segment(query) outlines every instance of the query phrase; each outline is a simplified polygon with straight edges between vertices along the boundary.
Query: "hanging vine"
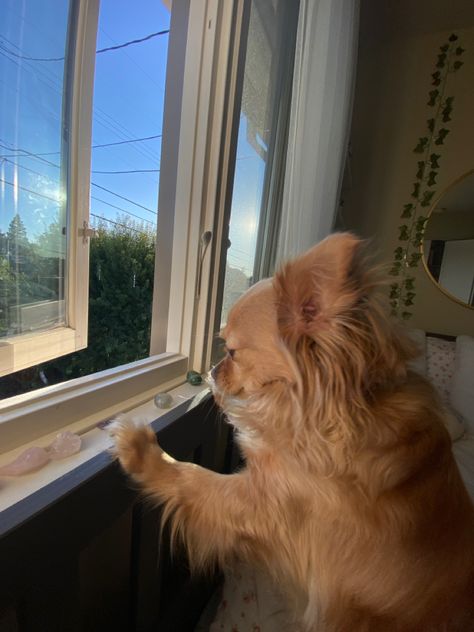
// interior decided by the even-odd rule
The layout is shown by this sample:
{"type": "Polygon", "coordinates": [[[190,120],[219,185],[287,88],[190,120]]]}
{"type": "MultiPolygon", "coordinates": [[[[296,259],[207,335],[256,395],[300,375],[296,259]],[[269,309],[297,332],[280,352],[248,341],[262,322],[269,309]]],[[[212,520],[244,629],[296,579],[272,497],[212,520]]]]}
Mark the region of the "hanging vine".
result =
{"type": "Polygon", "coordinates": [[[462,56],[465,51],[459,44],[457,34],[452,34],[446,43],[440,47],[434,72],[432,74],[432,87],[427,104],[432,110],[432,115],[428,118],[426,135],[420,137],[413,151],[417,154],[423,155],[422,159],[417,161],[417,169],[410,200],[404,205],[401,217],[405,222],[399,226],[399,245],[394,251],[394,260],[389,274],[399,278],[390,285],[390,302],[392,315],[406,319],[411,317],[410,307],[414,304],[416,293],[413,271],[418,265],[422,255],[420,251],[427,220],[426,211],[431,204],[436,192],[437,178],[439,173],[442,147],[450,131],[449,123],[452,119],[454,96],[446,96],[449,77],[463,66],[462,56]]]}

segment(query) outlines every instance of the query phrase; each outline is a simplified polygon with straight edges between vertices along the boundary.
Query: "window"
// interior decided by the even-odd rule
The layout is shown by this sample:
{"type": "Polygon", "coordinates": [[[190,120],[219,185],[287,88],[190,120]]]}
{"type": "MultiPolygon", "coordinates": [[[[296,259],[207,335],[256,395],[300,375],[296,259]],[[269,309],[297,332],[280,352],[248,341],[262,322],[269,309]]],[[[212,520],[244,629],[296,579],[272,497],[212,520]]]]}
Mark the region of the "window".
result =
{"type": "Polygon", "coordinates": [[[65,2],[54,12],[51,5],[45,11],[37,4],[28,2],[23,13],[17,3],[8,2],[3,27],[0,66],[3,99],[0,124],[2,214],[1,219],[2,289],[0,299],[0,335],[3,339],[34,331],[66,324],[65,299],[67,200],[68,151],[70,122],[68,103],[63,100],[68,48],[68,27],[70,8],[65,2]],[[49,67],[37,73],[33,62],[39,59],[23,53],[22,41],[27,41],[31,55],[43,54],[49,67]],[[41,163],[41,172],[37,168],[36,156],[41,163]]]}
{"type": "Polygon", "coordinates": [[[79,269],[87,263],[87,251],[73,244],[71,237],[83,224],[87,216],[87,169],[88,147],[78,147],[78,138],[87,138],[91,119],[87,116],[93,57],[87,52],[95,18],[87,3],[48,0],[41,4],[27,0],[20,5],[12,0],[8,0],[1,6],[0,51],[0,68],[2,103],[0,118],[0,376],[86,345],[86,311],[87,288],[80,284],[79,269]]]}
{"type": "Polygon", "coordinates": [[[252,0],[248,5],[246,23],[241,35],[245,57],[241,58],[239,88],[234,99],[232,127],[234,136],[233,153],[228,162],[225,175],[226,189],[222,212],[222,245],[215,289],[215,307],[213,329],[209,334],[213,341],[209,360],[218,361],[222,355],[222,346],[218,333],[225,324],[229,310],[238,298],[256,281],[272,275],[277,242],[288,132],[299,2],[289,3],[282,0],[252,0]]]}
{"type": "Polygon", "coordinates": [[[272,239],[277,236],[279,205],[278,191],[283,181],[277,177],[284,171],[285,154],[291,90],[293,59],[298,11],[298,3],[289,3],[282,0],[252,0],[250,8],[240,108],[236,108],[238,115],[238,129],[231,201],[226,210],[229,217],[227,249],[220,319],[216,328],[217,332],[225,324],[229,309],[241,294],[253,283],[271,274],[273,246],[272,239]]]}
{"type": "MultiPolygon", "coordinates": [[[[135,3],[103,0],[100,5],[97,34],[92,120],[92,138],[89,224],[95,229],[95,237],[80,244],[81,248],[89,249],[89,283],[87,344],[84,349],[58,357],[0,379],[0,391],[4,397],[18,394],[111,368],[149,356],[155,249],[166,62],[171,11],[159,1],[145,0],[135,3]]],[[[37,326],[45,329],[65,324],[64,298],[30,304],[32,299],[22,300],[22,292],[39,288],[46,294],[45,282],[58,285],[63,297],[66,281],[67,182],[62,207],[62,221],[49,223],[36,242],[28,235],[20,217],[15,215],[5,239],[7,261],[14,262],[11,243],[17,245],[15,284],[6,284],[5,301],[13,304],[3,311],[8,317],[6,332],[11,334],[16,321],[29,325],[28,332],[34,331],[33,315],[41,316],[37,326]],[[29,253],[45,244],[46,251],[41,259],[29,253]],[[62,321],[51,317],[58,305],[61,310],[62,321]],[[42,279],[43,286],[31,283],[31,279],[42,279]],[[23,251],[27,252],[28,262],[21,261],[23,251]],[[50,259],[60,246],[61,250],[55,259],[50,259]],[[59,265],[62,276],[58,278],[56,269],[59,265]],[[32,277],[25,279],[25,267],[32,277]],[[51,273],[46,279],[43,269],[51,273]]],[[[60,175],[60,165],[53,162],[54,152],[45,157],[27,131],[30,124],[41,144],[46,143],[41,126],[44,118],[48,122],[48,110],[40,108],[30,123],[26,112],[17,114],[17,125],[26,136],[23,145],[29,149],[17,158],[15,167],[32,178],[28,191],[33,191],[31,206],[43,196],[37,181],[45,180],[51,187],[60,175]]],[[[57,141],[61,141],[61,92],[53,92],[50,83],[39,84],[47,99],[56,98],[59,113],[56,117],[57,141]]],[[[45,200],[51,215],[58,212],[53,202],[45,200]]],[[[5,123],[16,108],[6,107],[5,123]]],[[[44,209],[37,221],[41,226],[46,222],[44,209]]],[[[36,59],[42,72],[47,62],[36,59]]],[[[26,78],[31,81],[36,77],[32,72],[26,78]]],[[[70,129],[67,121],[62,127],[70,129]]]]}
{"type": "MultiPolygon", "coordinates": [[[[155,269],[151,310],[150,355],[124,365],[0,401],[2,450],[17,446],[27,434],[30,439],[62,426],[65,418],[77,428],[89,428],[100,419],[148,400],[159,390],[182,382],[189,367],[202,372],[209,367],[215,324],[220,319],[229,219],[238,217],[239,175],[235,170],[235,194],[232,187],[236,154],[244,165],[244,149],[249,151],[258,168],[253,185],[252,219],[253,243],[245,268],[246,280],[256,278],[254,270],[268,250],[269,218],[276,221],[278,211],[276,176],[284,161],[285,125],[287,121],[296,15],[283,1],[237,0],[233,2],[173,0],[171,15],[162,131],[159,126],[159,114],[153,114],[158,129],[129,129],[116,138],[94,136],[92,177],[82,193],[88,200],[91,181],[91,224],[103,234],[124,228],[146,232],[142,225],[157,220],[155,269]],[[157,216],[153,214],[153,201],[127,195],[121,185],[138,174],[117,173],[139,169],[159,181],[157,216]],[[152,145],[135,145],[136,140],[161,134],[158,164],[147,149],[155,152],[152,145]],[[114,163],[106,163],[100,151],[114,151],[114,163]],[[144,162],[129,164],[133,154],[144,162]],[[119,216],[124,210],[140,217],[119,216]],[[283,37],[286,18],[288,41],[283,37]],[[257,82],[263,80],[260,97],[257,82]],[[245,119],[239,132],[240,115],[245,119]],[[142,206],[130,205],[130,199],[142,206]]],[[[89,36],[98,13],[96,1],[72,3],[84,13],[83,21],[89,25],[88,49],[94,58],[95,41],[89,36]]],[[[141,37],[119,38],[108,32],[100,43],[96,56],[109,54],[100,51],[141,37]]],[[[102,282],[104,269],[99,258],[90,269],[91,285],[102,282]]],[[[137,261],[137,270],[116,268],[124,282],[132,286],[142,261],[137,261]]],[[[68,201],[69,223],[79,211],[71,206],[77,180],[68,201]]],[[[81,100],[83,117],[92,112],[91,102],[81,100]]],[[[69,152],[70,185],[77,175],[69,152]]],[[[68,296],[70,268],[66,265],[65,295],[68,296]]],[[[71,310],[66,301],[65,322],[70,327],[71,310]]],[[[152,0],[132,4],[135,11],[152,0]]],[[[149,26],[149,35],[165,28],[149,26]]],[[[88,156],[82,143],[82,162],[88,156]]],[[[81,234],[80,243],[90,240],[81,234]]],[[[131,101],[130,91],[123,99],[131,101]]],[[[118,11],[122,3],[113,2],[118,11]]]]}

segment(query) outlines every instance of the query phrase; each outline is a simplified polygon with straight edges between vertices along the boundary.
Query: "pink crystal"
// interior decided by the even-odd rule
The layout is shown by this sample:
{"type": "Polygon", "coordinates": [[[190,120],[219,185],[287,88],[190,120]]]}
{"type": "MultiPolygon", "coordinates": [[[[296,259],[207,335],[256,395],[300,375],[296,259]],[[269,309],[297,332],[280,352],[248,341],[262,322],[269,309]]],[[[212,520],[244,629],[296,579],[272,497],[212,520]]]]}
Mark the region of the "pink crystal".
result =
{"type": "Polygon", "coordinates": [[[31,447],[20,454],[18,457],[8,464],[0,468],[0,476],[19,476],[38,470],[51,460],[48,453],[44,448],[38,447],[31,447]]]}
{"type": "Polygon", "coordinates": [[[66,431],[58,434],[52,443],[48,446],[47,450],[51,459],[54,460],[63,459],[79,452],[81,447],[81,438],[77,435],[68,431],[66,431]]]}

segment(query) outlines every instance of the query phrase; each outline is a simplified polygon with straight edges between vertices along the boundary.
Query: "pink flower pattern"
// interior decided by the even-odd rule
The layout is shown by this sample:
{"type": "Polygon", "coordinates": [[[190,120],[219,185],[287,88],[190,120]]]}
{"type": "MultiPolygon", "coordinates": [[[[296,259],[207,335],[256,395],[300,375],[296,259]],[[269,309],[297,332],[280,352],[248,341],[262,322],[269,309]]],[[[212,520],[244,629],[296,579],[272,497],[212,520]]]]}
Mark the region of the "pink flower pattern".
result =
{"type": "Polygon", "coordinates": [[[427,376],[437,390],[441,398],[445,403],[449,401],[449,394],[455,367],[455,341],[450,341],[433,337],[427,336],[426,341],[427,376]]]}
{"type": "Polygon", "coordinates": [[[237,564],[233,572],[227,571],[221,601],[213,622],[209,628],[209,632],[272,632],[294,630],[294,626],[288,623],[288,612],[284,611],[283,601],[277,587],[273,586],[267,577],[256,570],[243,564],[237,564]]]}

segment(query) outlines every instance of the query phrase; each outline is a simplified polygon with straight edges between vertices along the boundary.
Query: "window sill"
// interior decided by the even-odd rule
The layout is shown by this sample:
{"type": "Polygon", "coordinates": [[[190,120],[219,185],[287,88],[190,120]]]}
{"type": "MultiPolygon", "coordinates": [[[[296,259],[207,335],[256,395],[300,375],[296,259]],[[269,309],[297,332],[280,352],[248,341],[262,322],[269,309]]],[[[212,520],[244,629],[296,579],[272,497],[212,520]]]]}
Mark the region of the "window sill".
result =
{"type": "Polygon", "coordinates": [[[0,377],[5,375],[78,350],[84,347],[81,337],[80,332],[68,327],[57,327],[50,330],[20,335],[12,338],[4,338],[0,343],[0,377]]]}
{"type": "MultiPolygon", "coordinates": [[[[50,504],[111,464],[112,458],[108,451],[112,444],[109,434],[96,426],[81,433],[82,445],[81,450],[78,454],[60,461],[51,462],[37,472],[17,478],[0,477],[0,537],[30,518],[50,504]]],[[[199,404],[208,394],[208,388],[204,385],[197,387],[186,383],[170,391],[174,402],[171,408],[164,410],[157,409],[152,399],[125,413],[124,418],[137,418],[151,424],[157,433],[171,424],[178,418],[199,404]]],[[[0,466],[12,460],[25,449],[33,445],[47,445],[54,439],[55,431],[0,456],[0,466]]],[[[74,424],[62,428],[62,430],[74,430],[74,424]]]]}
{"type": "Polygon", "coordinates": [[[0,455],[25,445],[49,434],[58,432],[66,426],[73,432],[81,433],[94,428],[99,421],[136,407],[149,400],[158,392],[171,389],[183,383],[188,366],[188,359],[180,354],[164,353],[128,364],[80,378],[44,388],[0,401],[0,455]]]}

